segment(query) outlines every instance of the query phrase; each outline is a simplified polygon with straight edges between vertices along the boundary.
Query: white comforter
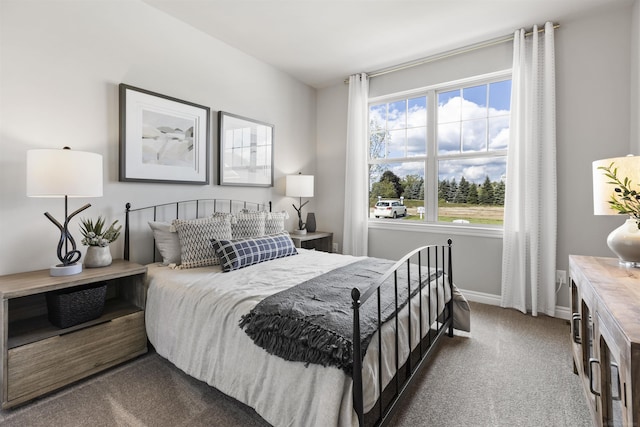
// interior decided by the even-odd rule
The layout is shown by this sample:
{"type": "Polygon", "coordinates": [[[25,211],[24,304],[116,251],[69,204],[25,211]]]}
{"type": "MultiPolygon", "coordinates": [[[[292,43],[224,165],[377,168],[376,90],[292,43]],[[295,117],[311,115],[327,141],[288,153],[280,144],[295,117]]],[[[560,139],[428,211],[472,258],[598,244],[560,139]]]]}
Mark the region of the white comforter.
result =
{"type": "MultiPolygon", "coordinates": [[[[149,339],[158,353],[188,374],[203,381],[253,408],[266,420],[275,426],[356,426],[358,422],[352,404],[352,379],[337,368],[287,361],[268,353],[253,342],[238,325],[240,318],[266,297],[331,270],[354,262],[362,258],[299,249],[299,255],[274,260],[228,273],[222,273],[218,266],[175,271],[158,264],[149,265],[146,316],[146,327],[149,339]]],[[[378,396],[376,372],[378,346],[376,334],[370,344],[364,362],[363,374],[365,413],[372,407],[378,396]]],[[[461,295],[455,291],[456,306],[454,310],[456,328],[468,330],[468,306],[461,295]]],[[[391,378],[395,363],[393,357],[384,362],[383,385],[391,378]]],[[[394,325],[383,326],[383,348],[387,342],[392,348],[394,325]]],[[[440,289],[439,308],[451,297],[446,286],[444,293],[440,289]]],[[[401,323],[400,329],[406,331],[406,321],[401,323]]],[[[401,357],[405,358],[408,351],[407,347],[401,357]]],[[[412,343],[417,341],[417,331],[412,343]]]]}

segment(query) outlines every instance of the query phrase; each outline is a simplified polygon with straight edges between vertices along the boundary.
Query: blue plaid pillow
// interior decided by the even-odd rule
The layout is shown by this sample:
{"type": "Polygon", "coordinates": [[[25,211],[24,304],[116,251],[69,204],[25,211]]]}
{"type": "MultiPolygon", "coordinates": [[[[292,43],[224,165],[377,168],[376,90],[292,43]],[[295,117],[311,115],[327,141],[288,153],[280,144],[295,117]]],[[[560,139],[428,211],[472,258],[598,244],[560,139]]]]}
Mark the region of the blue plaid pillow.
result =
{"type": "Polygon", "coordinates": [[[211,239],[211,244],[220,260],[224,272],[235,270],[255,264],[279,258],[298,254],[295,245],[287,232],[256,238],[237,239],[231,240],[211,239]]]}

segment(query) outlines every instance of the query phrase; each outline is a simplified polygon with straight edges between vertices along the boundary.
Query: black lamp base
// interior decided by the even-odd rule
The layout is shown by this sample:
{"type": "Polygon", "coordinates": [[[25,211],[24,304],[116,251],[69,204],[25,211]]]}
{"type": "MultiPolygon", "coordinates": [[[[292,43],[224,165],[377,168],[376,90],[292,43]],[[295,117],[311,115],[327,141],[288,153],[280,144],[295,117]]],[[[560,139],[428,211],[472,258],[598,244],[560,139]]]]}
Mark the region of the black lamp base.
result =
{"type": "Polygon", "coordinates": [[[70,215],[67,214],[68,210],[68,196],[65,195],[65,219],[64,224],[60,224],[49,212],[45,212],[45,216],[60,230],[61,235],[57,247],[57,256],[61,263],[50,268],[50,275],[55,277],[60,276],[65,276],[74,275],[82,272],[82,264],[79,263],[81,256],[80,251],[76,249],[76,244],[74,239],[68,229],[69,220],[92,205],[87,204],[75,211],[70,215]],[[71,250],[67,247],[71,244],[71,250]]]}

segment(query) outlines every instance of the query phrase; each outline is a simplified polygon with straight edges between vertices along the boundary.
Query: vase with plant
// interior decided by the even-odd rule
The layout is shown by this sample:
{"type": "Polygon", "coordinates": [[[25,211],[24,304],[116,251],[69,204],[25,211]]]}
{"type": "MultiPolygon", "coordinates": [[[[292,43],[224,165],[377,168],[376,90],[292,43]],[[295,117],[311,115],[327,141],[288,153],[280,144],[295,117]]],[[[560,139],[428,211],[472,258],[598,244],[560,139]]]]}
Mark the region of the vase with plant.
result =
{"type": "Polygon", "coordinates": [[[629,177],[624,177],[622,181],[617,175],[618,168],[614,168],[614,161],[608,166],[599,166],[598,169],[603,170],[604,175],[609,179],[608,184],[614,185],[614,191],[611,195],[608,201],[610,208],[616,211],[620,214],[629,215],[635,222],[640,230],[640,192],[631,188],[632,182],[629,177]]]}
{"type": "Polygon", "coordinates": [[[607,238],[607,243],[609,247],[618,257],[621,263],[630,266],[640,266],[640,189],[633,189],[639,186],[631,179],[636,177],[638,165],[628,163],[636,160],[632,155],[625,158],[618,159],[621,165],[616,166],[616,162],[611,162],[607,165],[598,166],[597,169],[602,171],[609,189],[607,202],[609,210],[628,217],[624,224],[612,231],[607,238]],[[618,176],[624,174],[625,176],[618,176]]]}
{"type": "Polygon", "coordinates": [[[88,247],[85,257],[84,265],[88,268],[109,266],[112,262],[112,258],[109,245],[119,237],[122,226],[117,226],[117,219],[107,228],[105,219],[100,216],[95,222],[91,219],[81,219],[81,225],[80,229],[83,237],[81,243],[88,247]]]}

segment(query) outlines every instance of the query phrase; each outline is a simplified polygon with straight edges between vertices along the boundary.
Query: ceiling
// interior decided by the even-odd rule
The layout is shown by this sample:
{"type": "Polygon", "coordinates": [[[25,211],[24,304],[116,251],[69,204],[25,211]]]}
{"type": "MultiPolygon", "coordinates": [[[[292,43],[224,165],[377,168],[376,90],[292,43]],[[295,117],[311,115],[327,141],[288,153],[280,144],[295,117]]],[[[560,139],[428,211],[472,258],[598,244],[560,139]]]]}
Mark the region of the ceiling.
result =
{"type": "Polygon", "coordinates": [[[635,0],[295,0],[143,0],[148,4],[214,37],[287,73],[312,87],[321,88],[340,82],[353,73],[375,71],[494,38],[511,34],[515,29],[543,23],[548,20],[561,24],[568,17],[621,3],[630,3],[635,0]]]}

